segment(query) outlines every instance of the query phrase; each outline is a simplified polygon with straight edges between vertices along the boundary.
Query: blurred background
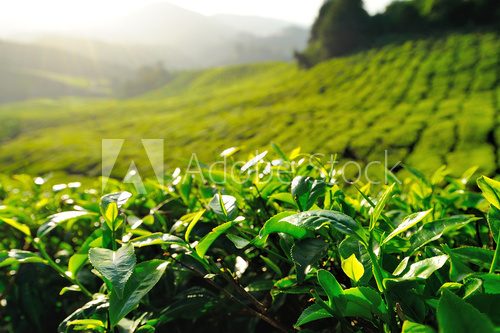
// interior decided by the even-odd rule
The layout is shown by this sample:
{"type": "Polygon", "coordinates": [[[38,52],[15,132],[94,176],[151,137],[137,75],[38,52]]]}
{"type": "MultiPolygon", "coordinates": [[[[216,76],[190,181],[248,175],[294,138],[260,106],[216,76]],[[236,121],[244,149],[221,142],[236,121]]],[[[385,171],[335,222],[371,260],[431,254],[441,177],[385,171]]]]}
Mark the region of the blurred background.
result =
{"type": "MultiPolygon", "coordinates": [[[[0,168],[4,173],[54,174],[95,176],[101,173],[101,139],[118,138],[127,140],[117,165],[115,176],[123,176],[130,160],[147,161],[139,140],[143,138],[161,138],[166,140],[165,153],[167,167],[185,165],[193,152],[206,162],[215,160],[222,150],[235,146],[246,152],[264,149],[274,142],[289,150],[299,146],[305,151],[339,155],[343,158],[366,162],[384,159],[388,149],[390,163],[401,161],[431,173],[444,164],[457,174],[476,164],[484,174],[498,173],[500,136],[500,45],[499,38],[500,6],[498,0],[332,0],[284,1],[174,0],[170,1],[108,0],[104,1],[20,0],[3,3],[0,12],[0,168]]],[[[145,162],[146,173],[152,173],[145,162]]]]}

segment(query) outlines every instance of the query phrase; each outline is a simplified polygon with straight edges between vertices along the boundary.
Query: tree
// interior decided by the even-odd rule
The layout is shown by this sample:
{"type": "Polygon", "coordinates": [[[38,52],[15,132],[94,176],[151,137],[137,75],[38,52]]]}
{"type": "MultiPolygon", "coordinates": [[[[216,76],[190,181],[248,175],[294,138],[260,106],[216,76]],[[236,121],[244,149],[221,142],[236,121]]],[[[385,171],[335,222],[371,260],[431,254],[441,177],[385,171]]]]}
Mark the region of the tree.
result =
{"type": "Polygon", "coordinates": [[[363,8],[363,2],[360,0],[335,0],[326,14],[324,21],[320,28],[320,39],[323,43],[325,54],[327,58],[349,53],[365,44],[368,39],[367,37],[369,20],[369,16],[363,8]]]}
{"type": "Polygon", "coordinates": [[[308,47],[303,53],[296,53],[296,57],[302,65],[309,66],[323,60],[333,57],[347,54],[365,45],[368,40],[368,26],[371,19],[364,9],[362,0],[329,0],[323,5],[317,18],[312,28],[311,36],[308,47]]]}

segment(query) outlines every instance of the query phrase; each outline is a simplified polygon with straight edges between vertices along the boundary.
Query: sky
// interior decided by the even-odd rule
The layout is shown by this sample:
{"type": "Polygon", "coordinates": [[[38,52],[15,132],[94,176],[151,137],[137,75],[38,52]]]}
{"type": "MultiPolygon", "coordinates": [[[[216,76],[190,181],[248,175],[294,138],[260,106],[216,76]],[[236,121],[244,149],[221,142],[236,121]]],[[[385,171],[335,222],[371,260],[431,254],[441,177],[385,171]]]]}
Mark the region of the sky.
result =
{"type": "MultiPolygon", "coordinates": [[[[311,25],[323,0],[42,0],[3,0],[0,9],[0,29],[5,30],[33,29],[31,30],[44,29],[51,30],[81,28],[103,20],[111,20],[115,17],[121,16],[150,3],[166,1],[196,12],[207,15],[220,14],[229,14],[259,16],[275,18],[303,25],[311,25]]],[[[383,10],[390,0],[365,0],[365,5],[370,14],[383,10]]]]}

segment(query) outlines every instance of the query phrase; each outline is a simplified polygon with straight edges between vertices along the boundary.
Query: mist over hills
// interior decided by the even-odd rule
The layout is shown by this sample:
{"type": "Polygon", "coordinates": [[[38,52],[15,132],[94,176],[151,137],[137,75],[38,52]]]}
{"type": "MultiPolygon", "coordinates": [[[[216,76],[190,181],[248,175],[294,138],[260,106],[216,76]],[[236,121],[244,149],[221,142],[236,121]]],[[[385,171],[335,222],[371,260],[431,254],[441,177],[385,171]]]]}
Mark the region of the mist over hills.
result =
{"type": "Polygon", "coordinates": [[[104,22],[97,22],[88,28],[61,32],[41,31],[35,32],[21,29],[10,31],[9,38],[2,36],[4,40],[0,45],[0,103],[39,97],[84,96],[108,96],[113,94],[114,86],[133,78],[135,72],[142,67],[161,63],[168,71],[191,69],[265,61],[288,61],[292,59],[294,50],[301,50],[306,46],[309,29],[287,22],[268,18],[226,15],[205,16],[168,3],[159,3],[146,6],[127,15],[104,22]]]}

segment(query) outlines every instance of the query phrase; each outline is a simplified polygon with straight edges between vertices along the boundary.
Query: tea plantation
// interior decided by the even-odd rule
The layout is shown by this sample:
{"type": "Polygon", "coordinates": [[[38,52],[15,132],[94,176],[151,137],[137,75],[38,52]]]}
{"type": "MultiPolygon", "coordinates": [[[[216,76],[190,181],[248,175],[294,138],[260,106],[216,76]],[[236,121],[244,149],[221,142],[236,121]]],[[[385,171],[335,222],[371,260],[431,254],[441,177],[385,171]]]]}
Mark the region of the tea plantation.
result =
{"type": "MultiPolygon", "coordinates": [[[[387,45],[348,57],[334,59],[320,64],[309,70],[299,69],[295,64],[271,63],[219,68],[196,72],[181,72],[165,87],[139,98],[127,100],[84,100],[80,99],[42,100],[7,105],[0,107],[0,137],[1,143],[0,165],[4,172],[27,172],[35,175],[56,171],[72,174],[98,175],[101,171],[101,138],[127,138],[131,144],[125,146],[122,157],[146,160],[138,141],[143,138],[165,138],[165,162],[171,167],[186,165],[192,153],[197,153],[200,161],[214,161],[217,153],[230,146],[240,146],[246,152],[262,149],[274,142],[289,150],[301,144],[302,151],[326,154],[337,153],[342,157],[366,162],[383,159],[386,148],[391,163],[401,160],[429,174],[445,163],[456,176],[472,165],[479,165],[481,173],[491,175],[499,171],[500,118],[500,37],[495,32],[455,34],[436,38],[415,40],[387,45]]],[[[117,174],[123,173],[129,165],[119,164],[117,174]]]]}
{"type": "Polygon", "coordinates": [[[108,333],[199,332],[292,332],[499,333],[500,253],[500,160],[500,34],[474,32],[394,43],[347,57],[334,59],[306,70],[289,63],[268,63],[179,73],[167,86],[138,98],[124,100],[67,98],[60,100],[36,100],[0,106],[0,333],[91,332],[108,333]],[[126,139],[114,175],[124,175],[131,160],[148,170],[147,154],[139,142],[151,138],[165,138],[165,172],[159,179],[145,178],[141,188],[112,178],[97,178],[101,173],[102,139],[126,139]],[[401,159],[406,165],[386,174],[386,183],[346,183],[336,161],[325,155],[337,153],[341,161],[353,160],[367,163],[388,158],[389,167],[401,159]],[[194,152],[200,162],[210,162],[226,156],[235,167],[231,173],[202,164],[198,175],[185,168],[194,152]]]}

